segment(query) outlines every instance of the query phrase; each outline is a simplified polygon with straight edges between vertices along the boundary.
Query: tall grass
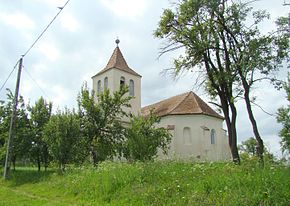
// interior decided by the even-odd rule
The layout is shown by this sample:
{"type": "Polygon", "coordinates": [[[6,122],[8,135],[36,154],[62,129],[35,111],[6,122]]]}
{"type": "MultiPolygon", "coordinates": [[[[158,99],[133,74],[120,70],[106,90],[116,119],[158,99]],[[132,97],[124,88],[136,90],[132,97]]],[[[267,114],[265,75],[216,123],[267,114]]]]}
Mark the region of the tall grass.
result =
{"type": "MultiPolygon", "coordinates": [[[[234,165],[231,163],[188,163],[172,161],[168,162],[154,162],[142,163],[138,162],[133,164],[123,163],[105,162],[100,164],[98,168],[84,167],[72,167],[63,175],[59,175],[53,171],[37,173],[36,171],[21,170],[14,172],[11,180],[7,182],[0,182],[0,186],[14,190],[20,191],[24,194],[34,194],[29,198],[35,198],[42,201],[40,205],[283,205],[288,206],[290,201],[290,168],[280,165],[268,165],[264,168],[261,168],[252,162],[247,162],[240,166],[234,165]]],[[[3,198],[0,192],[0,199],[3,198]]]]}

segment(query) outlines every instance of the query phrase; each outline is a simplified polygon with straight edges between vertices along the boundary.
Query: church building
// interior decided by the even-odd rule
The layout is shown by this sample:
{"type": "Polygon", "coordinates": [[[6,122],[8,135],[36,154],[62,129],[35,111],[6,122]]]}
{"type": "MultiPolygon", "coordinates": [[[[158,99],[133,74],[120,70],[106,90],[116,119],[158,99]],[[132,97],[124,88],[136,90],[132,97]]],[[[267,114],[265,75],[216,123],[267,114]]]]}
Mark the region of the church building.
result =
{"type": "MultiPolygon", "coordinates": [[[[116,43],[117,45],[106,66],[92,77],[93,83],[93,90],[100,94],[105,88],[113,92],[119,90],[120,86],[125,85],[129,85],[129,95],[134,98],[130,101],[131,108],[126,111],[130,112],[134,115],[149,115],[151,109],[157,116],[162,117],[159,126],[168,129],[172,135],[172,139],[169,150],[167,155],[163,155],[160,151],[158,155],[158,159],[185,159],[212,161],[229,160],[231,157],[226,132],[223,128],[223,122],[224,118],[207,105],[202,99],[192,92],[184,93],[141,108],[141,75],[129,67],[118,46],[119,41],[117,38],[116,43]]],[[[124,123],[130,119],[123,119],[124,123]]]]}

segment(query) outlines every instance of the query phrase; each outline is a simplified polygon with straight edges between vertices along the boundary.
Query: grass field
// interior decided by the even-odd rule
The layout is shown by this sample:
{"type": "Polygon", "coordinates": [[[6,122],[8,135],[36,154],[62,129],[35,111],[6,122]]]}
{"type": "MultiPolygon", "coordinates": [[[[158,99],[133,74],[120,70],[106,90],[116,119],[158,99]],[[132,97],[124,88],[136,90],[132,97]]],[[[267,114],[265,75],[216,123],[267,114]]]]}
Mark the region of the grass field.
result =
{"type": "Polygon", "coordinates": [[[234,165],[231,163],[185,163],[173,161],[168,162],[134,163],[135,164],[104,162],[98,168],[82,167],[77,168],[75,167],[69,168],[64,175],[60,175],[56,172],[52,170],[39,172],[32,168],[18,168],[13,172],[9,181],[0,180],[0,205],[95,205],[212,205],[251,205],[255,206],[274,205],[290,206],[290,168],[279,165],[268,165],[263,169],[259,167],[253,162],[247,162],[240,166],[234,165]]]}

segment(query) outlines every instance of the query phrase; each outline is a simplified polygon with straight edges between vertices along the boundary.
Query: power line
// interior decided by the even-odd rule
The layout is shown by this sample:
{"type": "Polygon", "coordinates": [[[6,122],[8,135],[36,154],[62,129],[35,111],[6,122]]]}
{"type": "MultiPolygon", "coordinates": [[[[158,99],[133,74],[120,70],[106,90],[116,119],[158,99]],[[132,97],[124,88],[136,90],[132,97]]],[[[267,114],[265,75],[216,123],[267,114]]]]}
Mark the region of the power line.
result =
{"type": "Polygon", "coordinates": [[[3,84],[2,85],[0,89],[0,93],[1,92],[7,82],[16,68],[20,60],[18,60],[14,67],[11,71],[10,73],[3,84]]]}
{"type": "MultiPolygon", "coordinates": [[[[59,11],[58,12],[46,27],[37,38],[28,49],[24,54],[22,57],[23,59],[35,45],[43,35],[48,29],[58,16],[61,12],[66,6],[69,2],[71,0],[67,0],[65,4],[61,7],[58,7],[59,11]]],[[[32,80],[39,88],[45,96],[49,99],[48,95],[46,94],[42,88],[32,76],[28,71],[28,70],[24,69],[26,70],[24,70],[32,80]]]]}
{"type": "Polygon", "coordinates": [[[32,76],[28,71],[28,69],[27,71],[23,65],[24,70],[23,68],[23,72],[24,71],[27,73],[30,78],[38,87],[44,95],[44,97],[45,95],[47,99],[50,99],[46,93],[45,91],[44,93],[44,90],[42,88],[32,76]]]}
{"type": "Polygon", "coordinates": [[[67,0],[67,1],[64,5],[63,7],[57,7],[60,9],[59,12],[58,12],[47,26],[38,37],[29,48],[24,54],[23,57],[25,57],[28,53],[35,45],[38,41],[43,35],[54,21],[61,12],[66,6],[69,2],[71,0],[67,0]]]}
{"type": "MultiPolygon", "coordinates": [[[[50,22],[47,26],[38,37],[29,48],[24,54],[23,56],[22,54],[22,58],[24,58],[35,45],[47,30],[55,20],[61,12],[66,6],[69,2],[71,0],[67,0],[67,1],[64,5],[63,7],[58,7],[60,10],[59,11],[50,22]]],[[[20,60],[21,59],[19,59],[14,67],[11,71],[7,78],[3,84],[0,89],[0,93],[11,76],[18,64],[20,60]]],[[[31,76],[31,75],[29,76],[33,79],[31,76]]],[[[34,81],[36,82],[35,79],[34,81]]],[[[36,84],[39,86],[37,83],[36,84]]]]}

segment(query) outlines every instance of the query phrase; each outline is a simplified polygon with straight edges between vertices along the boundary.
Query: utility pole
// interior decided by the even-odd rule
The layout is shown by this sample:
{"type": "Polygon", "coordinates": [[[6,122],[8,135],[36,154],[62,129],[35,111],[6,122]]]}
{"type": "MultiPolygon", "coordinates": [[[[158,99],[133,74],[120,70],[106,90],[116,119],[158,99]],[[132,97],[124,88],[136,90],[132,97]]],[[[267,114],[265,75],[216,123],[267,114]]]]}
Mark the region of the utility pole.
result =
{"type": "Polygon", "coordinates": [[[5,162],[3,178],[6,179],[8,178],[10,170],[11,160],[11,156],[13,141],[13,131],[16,115],[17,106],[18,102],[18,97],[20,82],[21,73],[23,60],[23,57],[21,57],[19,61],[18,73],[17,78],[15,91],[13,103],[13,109],[11,118],[10,123],[9,134],[7,144],[7,149],[5,162]]]}

